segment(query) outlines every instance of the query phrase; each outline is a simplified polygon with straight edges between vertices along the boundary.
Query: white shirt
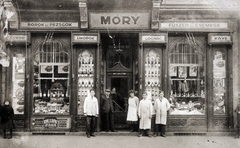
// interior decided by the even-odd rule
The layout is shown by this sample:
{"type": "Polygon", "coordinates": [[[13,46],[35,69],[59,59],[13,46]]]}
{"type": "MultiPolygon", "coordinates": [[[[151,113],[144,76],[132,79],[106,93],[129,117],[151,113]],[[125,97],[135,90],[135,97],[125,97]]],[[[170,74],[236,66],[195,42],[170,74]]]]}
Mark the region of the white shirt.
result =
{"type": "Polygon", "coordinates": [[[96,97],[93,97],[89,96],[91,97],[86,97],[84,103],[84,114],[88,115],[89,116],[97,116],[99,112],[98,109],[98,101],[96,97]]]}

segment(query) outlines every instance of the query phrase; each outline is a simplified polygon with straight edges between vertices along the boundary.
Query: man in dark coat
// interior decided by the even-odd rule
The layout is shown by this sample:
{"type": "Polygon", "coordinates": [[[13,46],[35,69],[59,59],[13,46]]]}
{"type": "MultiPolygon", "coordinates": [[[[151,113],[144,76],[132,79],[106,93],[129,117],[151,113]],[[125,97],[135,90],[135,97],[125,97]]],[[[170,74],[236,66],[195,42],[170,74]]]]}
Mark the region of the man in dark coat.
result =
{"type": "Polygon", "coordinates": [[[13,124],[14,111],[12,107],[11,108],[10,103],[9,101],[5,101],[1,111],[1,122],[3,129],[4,139],[6,139],[6,129],[9,129],[10,131],[10,135],[9,139],[12,138],[12,134],[13,124]]]}
{"type": "Polygon", "coordinates": [[[112,96],[111,98],[110,91],[111,93],[110,89],[106,89],[105,92],[105,94],[101,96],[101,105],[102,117],[102,121],[104,129],[107,132],[109,132],[110,129],[112,132],[116,132],[116,130],[114,128],[114,122],[113,107],[112,96]]]}

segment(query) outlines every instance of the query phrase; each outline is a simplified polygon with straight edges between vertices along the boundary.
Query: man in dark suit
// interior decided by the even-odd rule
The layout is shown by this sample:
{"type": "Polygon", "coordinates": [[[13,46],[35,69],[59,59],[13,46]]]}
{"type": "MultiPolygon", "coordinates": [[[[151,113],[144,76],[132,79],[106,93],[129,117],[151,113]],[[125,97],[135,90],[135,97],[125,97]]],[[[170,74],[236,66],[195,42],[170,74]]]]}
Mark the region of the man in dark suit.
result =
{"type": "Polygon", "coordinates": [[[105,92],[105,94],[101,96],[101,103],[102,117],[102,121],[104,129],[107,132],[109,132],[110,129],[112,132],[116,132],[116,130],[114,128],[114,122],[113,109],[113,105],[112,98],[110,94],[111,90],[110,89],[106,89],[105,92]]]}

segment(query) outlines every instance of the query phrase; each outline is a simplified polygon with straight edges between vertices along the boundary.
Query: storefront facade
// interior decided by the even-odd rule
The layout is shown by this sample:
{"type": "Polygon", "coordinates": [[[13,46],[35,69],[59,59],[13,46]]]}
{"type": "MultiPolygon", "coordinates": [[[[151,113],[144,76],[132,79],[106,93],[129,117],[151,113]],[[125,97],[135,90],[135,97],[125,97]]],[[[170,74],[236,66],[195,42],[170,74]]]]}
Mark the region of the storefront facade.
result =
{"type": "MultiPolygon", "coordinates": [[[[9,38],[6,42],[7,50],[10,57],[10,64],[8,68],[2,68],[1,79],[2,83],[1,90],[6,90],[6,94],[2,95],[1,101],[7,98],[11,100],[15,113],[15,121],[18,131],[45,132],[72,132],[85,131],[85,119],[83,115],[83,102],[90,88],[94,88],[100,105],[100,97],[106,88],[115,88],[120,96],[116,101],[115,110],[115,128],[121,130],[125,130],[129,128],[126,121],[128,90],[133,89],[138,97],[142,99],[141,93],[148,91],[153,103],[159,95],[159,91],[163,90],[171,103],[171,108],[168,114],[167,132],[179,133],[183,132],[192,133],[221,132],[233,132],[236,118],[234,114],[234,109],[238,103],[238,60],[239,22],[234,10],[228,10],[222,11],[202,8],[204,4],[190,4],[186,6],[173,4],[168,1],[142,1],[131,10],[132,4],[121,4],[116,1],[106,4],[90,0],[88,1],[58,2],[48,5],[44,1],[40,4],[35,4],[30,1],[26,2],[22,1],[17,10],[18,18],[18,26],[10,25],[9,30],[9,38]],[[188,7],[194,7],[189,11],[188,7]]],[[[97,130],[101,132],[101,118],[97,120],[97,130]]]]}

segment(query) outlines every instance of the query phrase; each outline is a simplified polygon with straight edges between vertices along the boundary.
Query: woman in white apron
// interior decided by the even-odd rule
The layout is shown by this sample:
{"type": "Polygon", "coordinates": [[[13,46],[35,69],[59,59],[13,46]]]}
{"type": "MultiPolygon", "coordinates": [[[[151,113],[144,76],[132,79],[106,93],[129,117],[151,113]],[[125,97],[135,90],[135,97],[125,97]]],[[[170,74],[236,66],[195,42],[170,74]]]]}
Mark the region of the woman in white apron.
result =
{"type": "Polygon", "coordinates": [[[134,94],[134,91],[132,90],[130,90],[129,93],[130,96],[128,100],[128,106],[127,121],[128,124],[131,124],[132,128],[132,132],[138,132],[138,118],[137,114],[139,102],[138,96],[137,98],[134,94]]]}

